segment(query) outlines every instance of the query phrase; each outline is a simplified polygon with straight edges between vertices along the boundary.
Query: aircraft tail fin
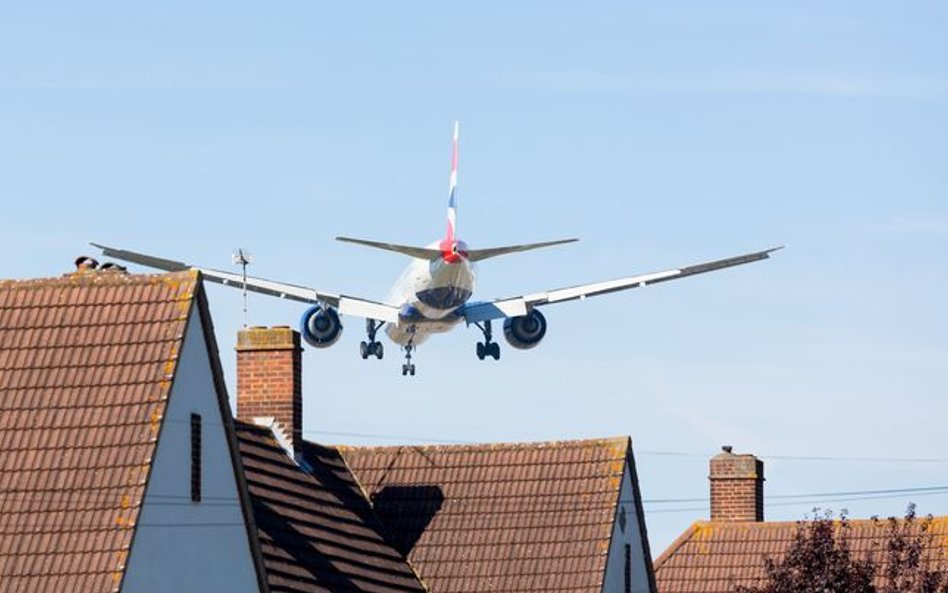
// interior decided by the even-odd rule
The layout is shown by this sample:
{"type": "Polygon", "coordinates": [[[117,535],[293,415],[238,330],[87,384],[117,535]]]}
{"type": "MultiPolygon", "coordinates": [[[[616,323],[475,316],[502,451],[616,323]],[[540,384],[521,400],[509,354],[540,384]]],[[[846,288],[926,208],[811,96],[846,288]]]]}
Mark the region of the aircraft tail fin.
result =
{"type": "MultiPolygon", "coordinates": [[[[459,122],[455,120],[453,128],[451,166],[449,181],[449,195],[445,238],[440,243],[441,249],[426,247],[418,247],[339,236],[335,238],[340,241],[398,253],[419,259],[431,261],[441,258],[453,262],[451,249],[457,249],[457,175],[459,151],[459,122]]],[[[461,252],[460,256],[471,262],[475,262],[507,254],[531,250],[578,241],[575,237],[568,239],[527,244],[512,245],[493,248],[468,250],[461,252]]]]}
{"type": "Polygon", "coordinates": [[[457,235],[457,172],[459,152],[459,122],[455,120],[454,124],[452,140],[452,147],[451,170],[449,180],[449,197],[447,213],[447,225],[445,239],[448,243],[453,243],[457,235]]]}
{"type": "Polygon", "coordinates": [[[577,238],[571,238],[560,240],[498,247],[494,248],[478,249],[470,249],[467,253],[467,259],[472,262],[475,262],[507,254],[526,251],[579,241],[577,238]]]}

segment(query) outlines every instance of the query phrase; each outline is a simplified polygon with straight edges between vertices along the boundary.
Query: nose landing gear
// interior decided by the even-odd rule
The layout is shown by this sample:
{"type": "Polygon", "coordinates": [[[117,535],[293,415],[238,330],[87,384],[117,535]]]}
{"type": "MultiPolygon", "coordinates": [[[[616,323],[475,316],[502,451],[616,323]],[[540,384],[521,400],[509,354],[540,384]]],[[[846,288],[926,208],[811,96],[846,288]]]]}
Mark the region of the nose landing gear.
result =
{"type": "Polygon", "coordinates": [[[415,330],[415,326],[408,327],[408,332],[411,337],[404,347],[405,357],[405,362],[402,366],[402,376],[415,376],[415,366],[412,362],[412,352],[415,348],[413,341],[415,330]]]}
{"type": "Polygon", "coordinates": [[[405,346],[406,357],[406,362],[402,366],[402,375],[404,376],[408,375],[413,376],[415,375],[415,365],[411,362],[412,358],[411,353],[414,347],[409,344],[405,346]]]}
{"type": "Polygon", "coordinates": [[[384,351],[383,344],[375,340],[377,332],[385,322],[366,319],[366,329],[368,338],[368,342],[364,341],[360,342],[360,354],[362,359],[366,359],[370,356],[374,356],[379,360],[383,359],[384,351]]]}
{"type": "Polygon", "coordinates": [[[490,320],[485,320],[483,324],[477,323],[477,327],[484,333],[484,342],[478,342],[476,345],[476,354],[479,360],[483,360],[488,356],[494,359],[495,361],[500,359],[500,351],[499,344],[492,341],[492,329],[490,320]]]}

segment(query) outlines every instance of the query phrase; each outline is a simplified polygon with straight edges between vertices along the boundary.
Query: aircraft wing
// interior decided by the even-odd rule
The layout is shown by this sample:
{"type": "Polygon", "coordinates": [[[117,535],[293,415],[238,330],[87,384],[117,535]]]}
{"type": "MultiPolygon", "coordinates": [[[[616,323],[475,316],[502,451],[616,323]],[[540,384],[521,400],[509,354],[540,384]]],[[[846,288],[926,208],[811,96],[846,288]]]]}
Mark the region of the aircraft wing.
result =
{"type": "MultiPolygon", "coordinates": [[[[246,287],[249,291],[306,303],[321,303],[336,308],[340,314],[383,321],[397,325],[399,318],[399,311],[398,307],[361,298],[325,292],[302,286],[248,276],[246,280],[246,287]]],[[[205,280],[237,288],[243,288],[243,278],[241,274],[194,266],[186,263],[91,243],[106,256],[166,271],[199,270],[205,280]]]]}
{"type": "Polygon", "coordinates": [[[771,253],[783,248],[777,247],[765,250],[724,259],[701,263],[680,268],[558,289],[488,302],[470,303],[462,307],[457,313],[464,317],[468,325],[486,320],[520,316],[525,315],[534,307],[568,301],[646,286],[653,284],[768,259],[771,253]]]}

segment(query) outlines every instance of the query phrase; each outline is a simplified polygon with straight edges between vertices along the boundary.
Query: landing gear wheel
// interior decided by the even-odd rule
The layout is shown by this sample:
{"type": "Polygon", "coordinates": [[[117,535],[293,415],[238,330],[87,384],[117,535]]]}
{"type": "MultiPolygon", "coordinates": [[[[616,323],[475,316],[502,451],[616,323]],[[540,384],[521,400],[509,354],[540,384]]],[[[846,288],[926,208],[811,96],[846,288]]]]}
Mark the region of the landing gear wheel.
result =
{"type": "Polygon", "coordinates": [[[484,335],[484,342],[477,342],[476,347],[476,354],[479,360],[483,360],[488,356],[494,359],[495,361],[500,359],[500,351],[499,344],[492,341],[492,329],[490,320],[485,320],[483,325],[477,324],[484,335]]]}
{"type": "Polygon", "coordinates": [[[375,356],[378,360],[382,360],[384,351],[382,343],[376,340],[377,331],[384,325],[384,322],[378,321],[371,319],[366,319],[366,330],[368,341],[362,341],[360,344],[360,354],[364,360],[371,356],[375,356]]]}
{"type": "Polygon", "coordinates": [[[415,366],[416,365],[413,364],[409,365],[409,374],[412,376],[416,375],[415,374],[415,366]]]}
{"type": "Polygon", "coordinates": [[[405,376],[408,374],[409,366],[408,364],[403,364],[402,367],[402,375],[405,376]]]}

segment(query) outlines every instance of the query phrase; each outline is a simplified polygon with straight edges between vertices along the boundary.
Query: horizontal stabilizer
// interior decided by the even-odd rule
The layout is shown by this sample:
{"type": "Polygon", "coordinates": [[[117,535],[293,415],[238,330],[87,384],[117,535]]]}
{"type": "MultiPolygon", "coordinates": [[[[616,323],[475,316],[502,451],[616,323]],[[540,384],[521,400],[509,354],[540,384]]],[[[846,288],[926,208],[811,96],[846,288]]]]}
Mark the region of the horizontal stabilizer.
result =
{"type": "Polygon", "coordinates": [[[431,248],[407,246],[403,245],[345,237],[335,237],[338,241],[350,243],[403,254],[414,258],[426,260],[433,260],[441,257],[442,253],[440,250],[431,248]]]}
{"type": "Polygon", "coordinates": [[[569,243],[578,241],[577,237],[568,239],[527,244],[507,246],[483,249],[473,249],[468,251],[467,259],[472,262],[480,261],[507,254],[526,251],[541,248],[569,243]]]}

